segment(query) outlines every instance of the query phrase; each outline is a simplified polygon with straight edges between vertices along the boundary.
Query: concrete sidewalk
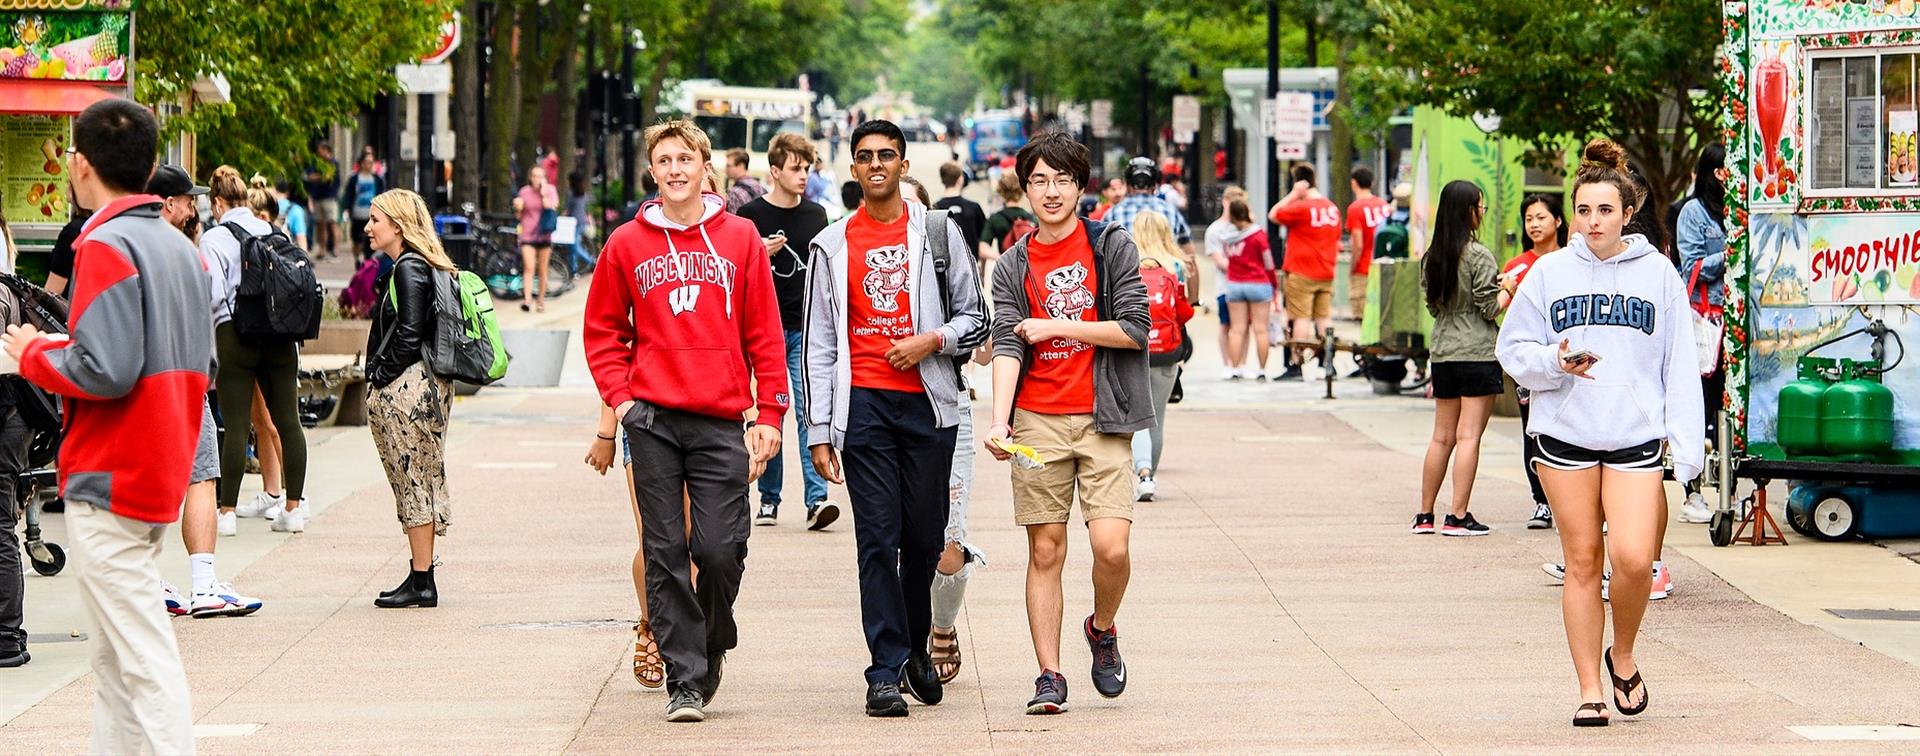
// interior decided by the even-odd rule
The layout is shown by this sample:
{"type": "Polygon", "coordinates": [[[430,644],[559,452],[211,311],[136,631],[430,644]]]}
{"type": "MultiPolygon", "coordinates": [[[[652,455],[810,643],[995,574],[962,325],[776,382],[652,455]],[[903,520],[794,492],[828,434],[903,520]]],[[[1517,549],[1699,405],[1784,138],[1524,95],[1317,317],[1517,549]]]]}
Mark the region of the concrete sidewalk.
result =
{"type": "MultiPolygon", "coordinates": [[[[1133,581],[1119,621],[1131,684],[1124,698],[1099,699],[1086,676],[1090,657],[1074,630],[1091,605],[1084,536],[1073,533],[1063,645],[1073,711],[1050,719],[1022,715],[1035,671],[1023,606],[1024,534],[1013,525],[1006,466],[980,461],[970,527],[991,565],[975,574],[961,625],[966,664],[941,707],[917,707],[905,722],[862,717],[864,659],[850,524],[808,534],[791,507],[778,527],[755,529],[739,611],[743,639],[705,725],[664,724],[664,693],[642,690],[630,677],[632,520],[622,484],[581,465],[598,406],[580,364],[577,337],[560,389],[490,389],[456,404],[449,463],[456,508],[439,575],[444,601],[438,610],[378,611],[370,600],[403,577],[406,551],[384,480],[364,430],[316,433],[310,487],[319,512],[304,535],[281,536],[254,519],[220,545],[222,572],[269,605],[249,619],[174,621],[190,674],[201,749],[210,752],[599,752],[643,750],[984,751],[1497,751],[1914,750],[1870,727],[1920,721],[1920,668],[1805,622],[1804,607],[1837,586],[1903,585],[1920,566],[1901,559],[1837,576],[1785,560],[1892,554],[1872,547],[1725,549],[1681,545],[1668,554],[1681,591],[1651,609],[1640,654],[1654,705],[1646,715],[1599,732],[1568,727],[1577,692],[1561,629],[1557,590],[1536,567],[1560,553],[1554,533],[1521,528],[1529,509],[1511,421],[1490,430],[1474,512],[1498,530],[1483,539],[1408,536],[1430,408],[1419,398],[1371,396],[1363,382],[1342,381],[1337,401],[1319,399],[1319,384],[1228,384],[1210,376],[1211,339],[1202,335],[1185,402],[1173,412],[1158,501],[1137,508],[1133,581]],[[1805,591],[1784,613],[1756,600],[1781,588],[1728,585],[1692,556],[1762,583],[1805,591]]],[[[83,643],[37,644],[29,667],[0,672],[0,753],[64,753],[85,749],[92,690],[83,643]]],[[[78,616],[70,575],[28,579],[30,630],[65,631],[78,616]]],[[[570,327],[579,302],[569,296],[541,316],[502,312],[512,327],[570,327]]],[[[168,573],[184,579],[185,559],[169,534],[168,573]]],[[[788,451],[787,492],[798,494],[799,471],[788,451]]],[[[1705,535],[1676,525],[1676,545],[1705,535]]]]}
{"type": "MultiPolygon", "coordinates": [[[[376,611],[370,598],[402,577],[405,550],[383,481],[364,482],[240,574],[241,583],[271,604],[246,620],[176,620],[207,752],[770,750],[951,751],[1108,750],[1645,750],[1889,748],[1901,743],[1811,743],[1786,726],[1894,724],[1920,717],[1917,669],[1760,606],[1683,557],[1672,560],[1683,592],[1651,611],[1642,658],[1655,704],[1647,716],[1601,731],[1576,732],[1566,725],[1576,694],[1559,624],[1558,595],[1534,565],[1558,552],[1552,534],[1505,527],[1485,539],[1417,538],[1404,533],[1418,466],[1325,411],[1182,411],[1174,418],[1160,501],[1138,508],[1134,580],[1120,624],[1132,676],[1125,698],[1100,700],[1086,681],[1087,651],[1071,631],[1090,603],[1083,538],[1070,558],[1065,647],[1074,711],[1051,719],[1021,715],[1034,671],[1021,599],[1024,537],[1012,524],[1005,467],[982,464],[971,526],[993,564],[974,580],[962,625],[967,664],[944,704],[899,722],[861,717],[863,658],[850,529],[805,533],[791,512],[778,528],[756,528],[740,608],[743,636],[708,724],[676,727],[659,721],[665,695],[640,689],[629,676],[631,523],[621,486],[580,466],[594,411],[588,392],[491,390],[457,405],[451,466],[457,505],[440,577],[445,599],[439,610],[376,611]]],[[[44,698],[0,731],[5,752],[71,752],[85,747],[92,682],[85,677],[44,698]]],[[[1524,489],[1496,478],[1482,482],[1483,518],[1503,525],[1524,518],[1524,489]]],[[[377,464],[364,444],[322,444],[316,470],[361,471],[377,464]]],[[[54,590],[65,578],[29,581],[34,592],[54,590]]]]}

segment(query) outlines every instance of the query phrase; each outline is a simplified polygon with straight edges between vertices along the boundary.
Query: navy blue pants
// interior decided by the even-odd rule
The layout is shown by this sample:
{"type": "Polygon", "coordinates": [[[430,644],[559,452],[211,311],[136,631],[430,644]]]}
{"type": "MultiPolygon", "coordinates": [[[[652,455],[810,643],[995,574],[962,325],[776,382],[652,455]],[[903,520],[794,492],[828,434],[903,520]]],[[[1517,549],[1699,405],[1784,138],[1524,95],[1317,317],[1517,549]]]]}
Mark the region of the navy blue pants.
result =
{"type": "Polygon", "coordinates": [[[872,661],[864,673],[868,683],[898,681],[911,651],[926,647],[931,621],[931,585],[944,543],[949,505],[947,491],[957,427],[939,428],[928,396],[921,393],[851,388],[847,431],[842,460],[854,520],[863,623],[872,661]]]}

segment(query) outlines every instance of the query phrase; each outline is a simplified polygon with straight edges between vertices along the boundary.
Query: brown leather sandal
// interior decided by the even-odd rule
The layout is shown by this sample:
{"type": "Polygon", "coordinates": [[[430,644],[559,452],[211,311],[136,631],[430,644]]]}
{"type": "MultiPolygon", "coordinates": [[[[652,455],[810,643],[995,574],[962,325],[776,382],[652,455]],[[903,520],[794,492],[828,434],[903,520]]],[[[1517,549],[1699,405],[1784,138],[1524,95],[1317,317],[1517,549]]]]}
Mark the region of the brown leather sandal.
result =
{"type": "Polygon", "coordinates": [[[1584,703],[1578,707],[1572,720],[1573,727],[1604,727],[1609,725],[1610,721],[1606,704],[1597,702],[1584,703]]]}
{"type": "Polygon", "coordinates": [[[636,681],[644,687],[654,690],[663,686],[665,673],[664,664],[650,624],[643,620],[635,626],[636,637],[634,645],[633,670],[636,681]]]}
{"type": "Polygon", "coordinates": [[[936,627],[931,629],[930,660],[933,664],[938,678],[942,684],[949,683],[957,677],[962,665],[962,656],[957,632],[957,628],[941,629],[936,627]]]}

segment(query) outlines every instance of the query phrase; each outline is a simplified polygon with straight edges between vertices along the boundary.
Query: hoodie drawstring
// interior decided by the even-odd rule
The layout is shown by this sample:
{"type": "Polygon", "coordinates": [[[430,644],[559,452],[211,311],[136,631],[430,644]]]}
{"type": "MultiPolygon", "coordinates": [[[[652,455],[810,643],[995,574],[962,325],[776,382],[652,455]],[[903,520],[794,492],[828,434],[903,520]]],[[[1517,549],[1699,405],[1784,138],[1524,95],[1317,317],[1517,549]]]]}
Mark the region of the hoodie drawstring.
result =
{"type": "MultiPolygon", "coordinates": [[[[710,237],[705,230],[704,225],[700,223],[697,227],[710,256],[718,257],[718,253],[710,237]]],[[[672,231],[661,227],[662,232],[665,237],[669,253],[675,260],[679,260],[679,252],[672,238],[672,231]]],[[[731,321],[733,314],[733,297],[727,296],[725,305],[727,318],[731,321]]]]}

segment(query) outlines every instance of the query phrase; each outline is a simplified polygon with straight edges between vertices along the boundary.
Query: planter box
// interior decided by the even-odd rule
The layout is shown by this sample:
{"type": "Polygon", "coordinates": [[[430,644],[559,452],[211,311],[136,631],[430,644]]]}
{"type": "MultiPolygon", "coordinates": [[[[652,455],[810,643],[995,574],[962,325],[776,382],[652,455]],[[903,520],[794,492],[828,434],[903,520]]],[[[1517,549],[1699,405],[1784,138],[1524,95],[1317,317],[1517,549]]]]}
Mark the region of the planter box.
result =
{"type": "Polygon", "coordinates": [[[354,320],[326,320],[322,322],[318,338],[303,343],[302,352],[314,354],[362,354],[366,353],[371,324],[371,320],[356,319],[354,320]]]}

